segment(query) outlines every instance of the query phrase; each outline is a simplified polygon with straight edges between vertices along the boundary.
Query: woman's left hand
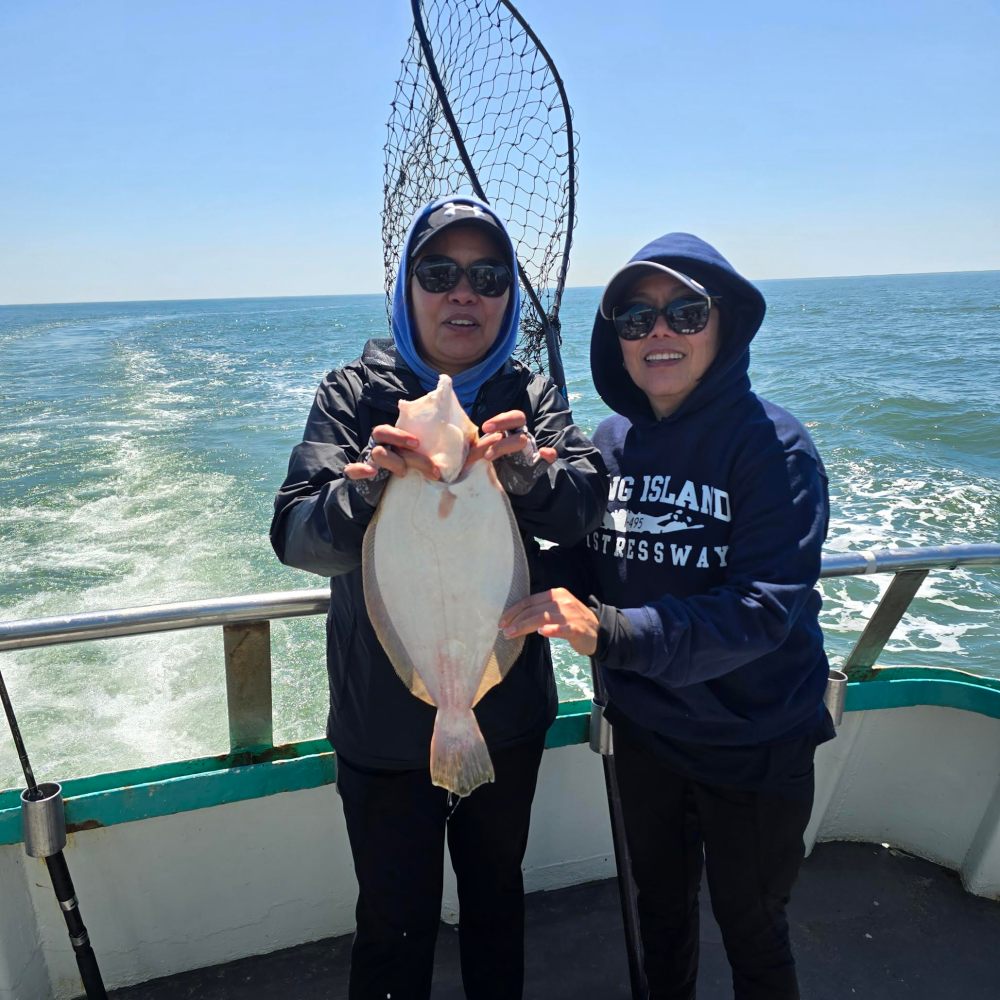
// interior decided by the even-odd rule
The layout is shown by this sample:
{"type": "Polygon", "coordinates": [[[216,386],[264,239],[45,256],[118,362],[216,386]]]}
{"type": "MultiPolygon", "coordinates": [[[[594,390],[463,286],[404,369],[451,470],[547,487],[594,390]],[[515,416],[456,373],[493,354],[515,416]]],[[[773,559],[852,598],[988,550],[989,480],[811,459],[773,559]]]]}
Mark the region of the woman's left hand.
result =
{"type": "Polygon", "coordinates": [[[530,596],[508,608],[500,619],[499,626],[506,637],[513,638],[535,632],[549,638],[561,638],[567,640],[574,650],[581,655],[592,656],[597,649],[598,619],[592,610],[564,588],[554,588],[530,596]]]}
{"type": "MultiPolygon", "coordinates": [[[[514,433],[522,431],[526,425],[526,416],[521,410],[511,410],[499,414],[487,420],[482,426],[483,435],[471,449],[465,463],[467,469],[473,462],[483,459],[490,461],[519,452],[528,444],[526,433],[514,433]]],[[[549,447],[538,448],[539,456],[551,465],[557,458],[556,449],[549,447]]]]}

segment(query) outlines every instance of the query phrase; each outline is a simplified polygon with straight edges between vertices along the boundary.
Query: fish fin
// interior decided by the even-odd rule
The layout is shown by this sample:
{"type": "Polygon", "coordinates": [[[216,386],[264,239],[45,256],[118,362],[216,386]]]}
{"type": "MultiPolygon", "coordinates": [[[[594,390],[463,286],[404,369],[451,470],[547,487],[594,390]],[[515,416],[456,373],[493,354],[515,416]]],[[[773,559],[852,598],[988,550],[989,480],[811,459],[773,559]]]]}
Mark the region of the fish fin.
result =
{"type": "Polygon", "coordinates": [[[411,692],[414,696],[432,706],[436,706],[436,702],[431,695],[419,673],[411,667],[412,674],[409,686],[411,692]]]}
{"type": "Polygon", "coordinates": [[[484,678],[489,675],[491,666],[495,665],[496,673],[496,679],[483,690],[482,686],[473,705],[489,688],[503,680],[521,653],[524,645],[524,637],[509,638],[499,633],[491,657],[491,661],[487,666],[487,672],[484,678]]]}
{"type": "Polygon", "coordinates": [[[511,585],[508,597],[508,606],[528,596],[531,592],[530,575],[527,560],[521,540],[520,530],[513,511],[507,499],[507,511],[513,537],[519,542],[515,547],[514,564],[511,576],[511,585]]]}
{"type": "MultiPolygon", "coordinates": [[[[513,537],[516,541],[510,587],[505,605],[507,609],[530,594],[530,579],[528,565],[515,516],[509,502],[504,494],[513,537]]],[[[514,663],[520,655],[523,647],[524,637],[508,638],[499,630],[493,653],[499,675],[497,683],[505,677],[514,663]]]]}
{"type": "MultiPolygon", "coordinates": [[[[476,705],[487,692],[504,679],[523,649],[524,637],[509,638],[499,631],[472,704],[476,705]]],[[[528,566],[518,526],[513,511],[491,465],[489,471],[491,481],[504,498],[512,535],[515,542],[514,551],[514,562],[511,575],[511,582],[505,606],[509,607],[530,593],[530,582],[528,566]]]]}
{"type": "Polygon", "coordinates": [[[399,678],[415,697],[431,705],[436,705],[385,610],[375,569],[374,546],[380,511],[380,507],[367,529],[363,540],[362,557],[363,587],[367,612],[377,637],[399,678]]]}
{"type": "Polygon", "coordinates": [[[432,783],[463,798],[482,784],[494,781],[495,775],[489,752],[474,714],[470,709],[450,710],[446,711],[439,709],[436,716],[430,747],[430,768],[432,783]]]}
{"type": "Polygon", "coordinates": [[[495,651],[490,654],[481,680],[472,702],[473,706],[477,704],[487,691],[502,681],[504,676],[495,651]]]}

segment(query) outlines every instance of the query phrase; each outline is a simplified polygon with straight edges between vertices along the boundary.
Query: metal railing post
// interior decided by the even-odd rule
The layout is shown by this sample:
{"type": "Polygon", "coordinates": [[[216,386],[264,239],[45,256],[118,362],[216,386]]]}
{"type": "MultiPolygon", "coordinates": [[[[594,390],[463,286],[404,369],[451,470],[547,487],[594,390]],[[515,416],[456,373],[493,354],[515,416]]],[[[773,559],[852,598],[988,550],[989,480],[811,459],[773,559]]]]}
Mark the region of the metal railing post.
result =
{"type": "Polygon", "coordinates": [[[273,745],[273,731],[270,638],[270,622],[265,621],[231,624],[223,626],[230,748],[234,752],[250,748],[273,745]]]}
{"type": "Polygon", "coordinates": [[[852,650],[845,660],[842,668],[849,680],[864,680],[871,676],[875,665],[885,646],[919,588],[928,574],[928,569],[897,572],[852,650]]]}

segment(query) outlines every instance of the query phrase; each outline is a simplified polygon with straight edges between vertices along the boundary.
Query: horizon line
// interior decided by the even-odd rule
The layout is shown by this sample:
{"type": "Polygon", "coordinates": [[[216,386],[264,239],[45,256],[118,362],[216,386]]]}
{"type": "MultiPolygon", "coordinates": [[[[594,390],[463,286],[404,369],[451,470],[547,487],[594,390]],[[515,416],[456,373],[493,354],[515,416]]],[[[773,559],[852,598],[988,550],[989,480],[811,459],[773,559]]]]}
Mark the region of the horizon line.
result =
{"type": "MultiPolygon", "coordinates": [[[[0,308],[18,308],[60,305],[115,305],[151,303],[234,301],[259,299],[271,301],[289,299],[386,296],[384,290],[376,292],[319,293],[267,295],[238,295],[160,298],[55,300],[47,302],[18,302],[0,303],[0,308]]],[[[1000,268],[982,268],[956,270],[824,275],[789,277],[756,278],[748,279],[755,282],[799,281],[864,278],[879,278],[913,276],[928,276],[948,274],[975,274],[1000,273],[1000,268]]],[[[604,285],[567,285],[565,290],[578,289],[601,289],[604,285]]]]}

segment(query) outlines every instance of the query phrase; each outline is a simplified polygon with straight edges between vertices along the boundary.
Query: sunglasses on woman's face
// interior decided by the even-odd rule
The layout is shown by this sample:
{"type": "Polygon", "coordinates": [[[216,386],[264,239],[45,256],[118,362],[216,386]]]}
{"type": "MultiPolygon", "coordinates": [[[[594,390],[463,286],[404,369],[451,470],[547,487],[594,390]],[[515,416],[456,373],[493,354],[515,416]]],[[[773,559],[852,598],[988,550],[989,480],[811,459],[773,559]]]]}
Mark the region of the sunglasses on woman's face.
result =
{"type": "Polygon", "coordinates": [[[414,269],[414,274],[423,291],[434,294],[449,292],[457,286],[464,273],[474,293],[487,297],[499,297],[507,291],[512,281],[511,269],[505,264],[488,260],[477,261],[464,268],[451,258],[444,256],[429,256],[422,259],[414,269]]]}
{"type": "Polygon", "coordinates": [[[708,324],[713,300],[689,294],[673,300],[661,308],[640,301],[613,307],[612,320],[619,337],[626,340],[642,340],[651,333],[659,316],[663,316],[669,328],[677,334],[692,335],[701,332],[708,324]]]}

